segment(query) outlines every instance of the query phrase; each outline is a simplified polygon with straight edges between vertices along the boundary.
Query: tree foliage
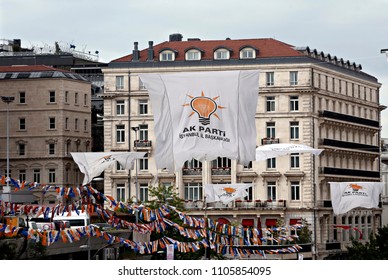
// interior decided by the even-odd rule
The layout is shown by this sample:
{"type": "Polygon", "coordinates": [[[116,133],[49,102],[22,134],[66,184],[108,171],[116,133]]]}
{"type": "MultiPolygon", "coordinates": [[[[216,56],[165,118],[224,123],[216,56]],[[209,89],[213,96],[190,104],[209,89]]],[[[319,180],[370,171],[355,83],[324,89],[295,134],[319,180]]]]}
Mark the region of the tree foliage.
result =
{"type": "Polygon", "coordinates": [[[351,260],[388,260],[388,227],[387,225],[381,228],[378,228],[377,233],[372,233],[370,236],[370,241],[365,243],[358,240],[352,240],[352,245],[348,247],[348,254],[347,258],[351,260]]]}

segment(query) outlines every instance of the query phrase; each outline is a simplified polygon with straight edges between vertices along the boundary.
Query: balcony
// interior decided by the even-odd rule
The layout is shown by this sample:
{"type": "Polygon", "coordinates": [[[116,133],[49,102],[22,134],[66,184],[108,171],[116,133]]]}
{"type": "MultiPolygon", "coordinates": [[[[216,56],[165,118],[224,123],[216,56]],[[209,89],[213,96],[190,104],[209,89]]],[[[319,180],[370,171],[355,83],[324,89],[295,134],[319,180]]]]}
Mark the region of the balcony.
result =
{"type": "Polygon", "coordinates": [[[361,150],[369,152],[379,153],[379,147],[370,145],[355,143],[351,142],[347,142],[343,141],[335,140],[325,138],[321,140],[321,145],[327,146],[331,146],[343,148],[348,149],[354,149],[361,150]]]}
{"type": "Polygon", "coordinates": [[[262,145],[273,144],[278,144],[280,142],[279,139],[280,138],[263,138],[261,139],[261,143],[262,145]]]}
{"type": "Polygon", "coordinates": [[[182,174],[185,175],[197,176],[201,176],[202,174],[202,168],[183,168],[182,170],[182,174]]]}
{"type": "Polygon", "coordinates": [[[211,173],[213,175],[226,176],[230,176],[231,174],[231,169],[228,167],[224,168],[212,168],[211,173]]]}
{"type": "Polygon", "coordinates": [[[380,173],[376,171],[357,170],[351,169],[335,168],[327,167],[324,167],[320,168],[320,173],[323,174],[337,175],[342,176],[361,177],[380,178],[380,173]]]}
{"type": "Polygon", "coordinates": [[[338,113],[324,110],[320,112],[320,116],[323,117],[337,120],[344,121],[357,124],[379,128],[380,126],[378,121],[371,120],[343,114],[338,113]]]}
{"type": "Polygon", "coordinates": [[[152,141],[148,140],[135,140],[134,143],[134,147],[137,149],[151,149],[152,147],[152,141]]]}

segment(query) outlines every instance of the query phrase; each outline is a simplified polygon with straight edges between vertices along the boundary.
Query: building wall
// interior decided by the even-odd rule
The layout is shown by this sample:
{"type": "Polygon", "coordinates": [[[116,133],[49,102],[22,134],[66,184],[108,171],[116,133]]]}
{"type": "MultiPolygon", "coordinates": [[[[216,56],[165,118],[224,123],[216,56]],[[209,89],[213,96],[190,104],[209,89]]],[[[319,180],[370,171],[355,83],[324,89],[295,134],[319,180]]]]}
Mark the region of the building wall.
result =
{"type": "MultiPolygon", "coordinates": [[[[275,64],[247,64],[200,67],[187,67],[177,66],[163,67],[131,66],[116,68],[112,66],[104,70],[105,86],[104,99],[105,151],[124,150],[149,151],[148,170],[130,171],[130,180],[127,172],[114,170],[105,173],[105,192],[117,197],[117,183],[126,187],[125,200],[132,198],[136,192],[136,176],[141,184],[153,186],[159,183],[169,183],[175,185],[182,199],[189,200],[185,196],[185,184],[196,184],[201,186],[207,183],[253,183],[252,199],[248,207],[239,207],[234,203],[220,210],[215,206],[206,214],[216,219],[222,216],[232,222],[241,223],[243,219],[254,219],[254,227],[265,227],[268,219],[283,219],[286,225],[292,219],[305,218],[313,231],[314,243],[323,256],[325,251],[325,243],[333,241],[343,242],[343,248],[348,244],[353,233],[343,233],[332,226],[343,223],[358,226],[365,232],[364,239],[368,239],[368,233],[379,225],[381,210],[355,210],[337,218],[333,215],[330,198],[329,181],[379,181],[380,177],[372,177],[379,172],[379,152],[373,149],[379,146],[379,126],[365,124],[365,120],[372,120],[379,123],[379,84],[366,75],[341,67],[323,66],[319,63],[285,63],[279,62],[275,64]],[[152,108],[146,90],[142,88],[138,77],[140,73],[161,73],[187,71],[260,69],[259,91],[259,96],[256,115],[257,146],[273,141],[283,143],[299,143],[326,150],[319,156],[308,154],[300,154],[300,168],[291,168],[289,155],[276,158],[276,168],[267,168],[267,162],[253,162],[251,168],[246,168],[232,161],[230,170],[226,170],[223,175],[212,175],[211,163],[202,163],[202,171],[188,174],[183,170],[173,174],[163,170],[157,170],[153,153],[156,144],[152,108]],[[148,124],[148,140],[153,143],[150,147],[134,148],[134,140],[138,137],[129,127],[148,124]],[[274,182],[277,189],[277,204],[269,204],[265,207],[251,207],[257,199],[264,203],[268,199],[267,182],[274,182]],[[115,142],[115,127],[120,124],[125,126],[126,142],[119,144],[115,142]],[[291,201],[291,185],[294,181],[300,183],[300,199],[291,201]],[[125,104],[125,114],[119,117],[115,113],[116,100],[123,100],[125,104]],[[298,122],[299,132],[299,139],[290,139],[290,124],[298,122]],[[275,123],[276,139],[267,139],[266,131],[268,123],[275,123]],[[148,100],[148,115],[139,115],[139,100],[148,100]],[[290,99],[293,95],[298,97],[299,111],[290,111],[290,99]],[[267,97],[275,97],[275,109],[272,113],[266,110],[267,97]],[[274,72],[275,82],[273,86],[266,86],[266,72],[274,72]],[[115,90],[116,76],[124,76],[124,89],[115,90]],[[298,85],[290,85],[290,71],[298,71],[298,85]],[[372,172],[360,175],[357,170],[372,172]],[[340,115],[327,114],[326,110],[340,115]],[[346,119],[343,115],[357,118],[346,119]],[[333,143],[324,139],[340,141],[333,143]],[[356,147],[348,144],[363,144],[356,147]],[[286,204],[279,204],[283,199],[286,204]]],[[[192,202],[187,201],[186,205],[193,214],[203,215],[204,190],[198,202],[192,207],[192,202]]]]}
{"type": "MultiPolygon", "coordinates": [[[[68,185],[77,185],[82,183],[82,177],[77,166],[73,161],[70,152],[80,151],[90,151],[91,145],[91,118],[90,83],[86,82],[67,79],[54,79],[31,78],[27,79],[0,80],[1,95],[6,96],[15,96],[15,101],[9,104],[10,144],[10,164],[11,176],[16,179],[20,179],[20,174],[25,172],[25,181],[34,182],[34,170],[40,170],[40,183],[46,184],[48,183],[59,186],[68,185]],[[49,182],[49,169],[55,169],[55,181],[49,182]],[[26,102],[21,104],[18,96],[21,92],[25,92],[26,102]],[[50,129],[49,118],[55,118],[55,129],[50,129]],[[25,155],[20,155],[20,143],[25,145],[25,155]],[[49,101],[50,91],[55,93],[55,102],[49,101]],[[20,122],[23,118],[25,122],[25,129],[20,129],[20,122]],[[50,144],[54,144],[54,153],[50,154],[49,150],[50,144]],[[78,95],[78,103],[75,102],[75,95],[78,95]],[[75,127],[77,119],[78,128],[75,127]]],[[[6,133],[1,133],[0,140],[0,166],[1,174],[6,174],[6,133]]],[[[6,104],[1,102],[0,107],[1,113],[0,130],[6,132],[6,104]]]]}

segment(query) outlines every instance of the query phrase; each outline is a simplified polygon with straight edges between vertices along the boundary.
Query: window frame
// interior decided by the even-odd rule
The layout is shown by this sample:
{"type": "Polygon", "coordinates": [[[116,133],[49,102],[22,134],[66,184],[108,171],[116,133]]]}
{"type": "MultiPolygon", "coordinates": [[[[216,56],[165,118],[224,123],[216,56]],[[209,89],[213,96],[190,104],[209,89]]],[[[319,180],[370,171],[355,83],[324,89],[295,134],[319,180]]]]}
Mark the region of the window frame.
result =
{"type": "Polygon", "coordinates": [[[290,86],[294,86],[298,85],[298,71],[290,71],[290,77],[289,75],[290,82],[290,86]]]}
{"type": "Polygon", "coordinates": [[[299,140],[300,134],[300,130],[299,121],[293,121],[291,122],[290,123],[290,140],[299,140]]]}
{"type": "Polygon", "coordinates": [[[49,117],[49,129],[51,130],[55,130],[56,128],[56,118],[54,117],[49,117]]]}
{"type": "Polygon", "coordinates": [[[276,201],[277,197],[277,189],[276,182],[272,181],[268,181],[266,182],[267,190],[267,200],[276,201]]]}
{"type": "Polygon", "coordinates": [[[25,131],[26,129],[26,118],[19,118],[19,130],[21,130],[25,131]]]}
{"type": "Polygon", "coordinates": [[[139,99],[139,115],[148,115],[148,100],[146,99],[139,99]]]}
{"type": "Polygon", "coordinates": [[[27,103],[26,100],[26,92],[24,91],[20,91],[18,94],[18,100],[19,102],[17,103],[21,104],[25,104],[27,103]]]}
{"type": "Polygon", "coordinates": [[[290,156],[290,168],[293,169],[300,169],[300,154],[298,153],[291,153],[290,156]]]}
{"type": "Polygon", "coordinates": [[[230,51],[228,49],[224,48],[220,48],[214,51],[214,60],[229,60],[230,58],[230,51]]]}
{"type": "Polygon", "coordinates": [[[125,202],[126,198],[125,195],[126,197],[126,191],[125,184],[121,183],[117,183],[116,186],[116,200],[118,201],[125,202]]]}
{"type": "Polygon", "coordinates": [[[116,100],[116,115],[119,116],[125,115],[125,100],[116,100]]]}
{"type": "Polygon", "coordinates": [[[49,93],[49,103],[54,104],[52,103],[56,103],[56,92],[54,90],[50,90],[49,93]]]}
{"type": "Polygon", "coordinates": [[[123,90],[124,88],[124,77],[123,75],[119,75],[115,77],[115,90],[123,90]]]}
{"type": "Polygon", "coordinates": [[[256,50],[251,47],[246,47],[240,50],[240,59],[254,59],[256,56],[256,50]],[[252,54],[248,56],[245,55],[248,54],[252,54]]]}
{"type": "Polygon", "coordinates": [[[291,181],[290,184],[290,200],[293,201],[300,201],[300,182],[298,181],[291,181]]]}
{"type": "Polygon", "coordinates": [[[297,96],[293,95],[295,96],[290,96],[290,111],[293,112],[299,111],[299,96],[297,96]]]}
{"type": "Polygon", "coordinates": [[[197,61],[201,60],[201,52],[199,50],[191,49],[192,50],[188,50],[185,54],[185,60],[188,61],[197,61]],[[193,56],[195,57],[190,57],[193,56]]]}
{"type": "Polygon", "coordinates": [[[276,110],[276,100],[275,96],[266,96],[266,112],[275,112],[276,110]]]}
{"type": "Polygon", "coordinates": [[[268,72],[266,72],[266,86],[274,86],[275,83],[274,78],[275,78],[274,76],[274,72],[272,71],[268,72]]]}
{"type": "Polygon", "coordinates": [[[116,125],[116,143],[125,143],[125,125],[116,125]]]}
{"type": "Polygon", "coordinates": [[[184,199],[187,200],[191,201],[202,200],[203,196],[203,187],[201,183],[196,183],[188,182],[184,184],[184,199]]]}

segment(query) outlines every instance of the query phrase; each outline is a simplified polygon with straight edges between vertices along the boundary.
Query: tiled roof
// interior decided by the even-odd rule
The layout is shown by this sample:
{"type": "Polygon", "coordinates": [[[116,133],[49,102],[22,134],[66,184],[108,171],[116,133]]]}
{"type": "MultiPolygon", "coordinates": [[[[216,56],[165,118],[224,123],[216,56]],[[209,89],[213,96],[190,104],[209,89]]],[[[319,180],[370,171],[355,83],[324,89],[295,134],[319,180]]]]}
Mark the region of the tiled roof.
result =
{"type": "Polygon", "coordinates": [[[15,66],[0,66],[0,80],[11,79],[22,79],[45,78],[64,78],[76,80],[80,80],[87,81],[87,79],[76,73],[43,65],[33,65],[31,66],[17,65],[15,66]]]}
{"type": "MultiPolygon", "coordinates": [[[[232,50],[230,59],[239,59],[240,49],[243,47],[251,47],[258,50],[256,58],[287,57],[304,56],[304,54],[299,51],[295,50],[294,46],[282,42],[271,38],[265,38],[263,39],[246,39],[232,40],[228,39],[224,40],[219,40],[203,41],[199,40],[177,41],[166,41],[154,46],[154,61],[158,61],[159,57],[158,55],[162,50],[169,49],[174,50],[176,54],[175,61],[185,61],[185,51],[192,48],[203,50],[201,60],[213,60],[214,51],[218,48],[226,48],[232,50]]],[[[128,62],[132,61],[132,54],[113,60],[112,62],[128,62]]],[[[140,56],[139,61],[143,62],[147,60],[147,56],[148,48],[140,51],[140,56]]]]}

